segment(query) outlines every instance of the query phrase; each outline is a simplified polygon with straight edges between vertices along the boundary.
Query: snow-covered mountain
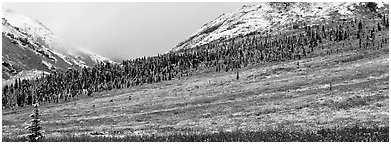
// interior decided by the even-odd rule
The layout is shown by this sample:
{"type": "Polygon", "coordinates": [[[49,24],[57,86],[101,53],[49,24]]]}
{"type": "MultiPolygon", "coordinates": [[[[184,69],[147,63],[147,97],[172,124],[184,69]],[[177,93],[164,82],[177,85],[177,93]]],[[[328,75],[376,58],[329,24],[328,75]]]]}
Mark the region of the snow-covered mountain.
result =
{"type": "Polygon", "coordinates": [[[40,71],[44,72],[59,71],[63,71],[69,68],[76,68],[93,66],[96,62],[105,61],[113,62],[112,61],[99,55],[69,44],[65,42],[53,34],[47,27],[37,20],[12,11],[8,9],[3,9],[2,22],[2,65],[3,79],[9,79],[21,72],[28,73],[28,72],[37,73],[40,71]]]}
{"type": "MultiPolygon", "coordinates": [[[[323,20],[328,19],[333,16],[346,17],[352,16],[357,6],[364,5],[366,4],[364,3],[343,2],[339,3],[326,2],[322,3],[318,2],[313,3],[301,2],[277,2],[273,3],[261,3],[257,5],[249,6],[244,5],[244,6],[234,12],[223,14],[214,20],[202,26],[199,30],[170,50],[171,51],[176,51],[182,49],[187,49],[206,44],[216,40],[221,40],[233,38],[239,36],[243,36],[254,32],[261,33],[275,31],[282,32],[294,23],[300,22],[305,23],[321,23],[323,20]]],[[[377,3],[377,7],[380,8],[386,5],[388,9],[388,3],[381,3],[377,3]]]]}

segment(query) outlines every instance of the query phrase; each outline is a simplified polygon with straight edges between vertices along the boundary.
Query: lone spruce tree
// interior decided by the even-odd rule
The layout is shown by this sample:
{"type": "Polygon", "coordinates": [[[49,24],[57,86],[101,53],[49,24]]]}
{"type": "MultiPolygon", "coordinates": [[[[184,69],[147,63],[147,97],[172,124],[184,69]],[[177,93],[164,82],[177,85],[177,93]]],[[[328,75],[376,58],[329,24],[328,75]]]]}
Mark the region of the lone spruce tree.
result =
{"type": "Polygon", "coordinates": [[[26,127],[26,129],[28,129],[30,133],[30,134],[27,135],[27,139],[31,142],[33,142],[37,141],[43,137],[43,133],[41,132],[42,126],[41,128],[41,123],[39,117],[40,116],[38,107],[38,103],[37,103],[33,105],[35,109],[34,109],[32,114],[29,116],[32,117],[31,124],[26,127]]]}

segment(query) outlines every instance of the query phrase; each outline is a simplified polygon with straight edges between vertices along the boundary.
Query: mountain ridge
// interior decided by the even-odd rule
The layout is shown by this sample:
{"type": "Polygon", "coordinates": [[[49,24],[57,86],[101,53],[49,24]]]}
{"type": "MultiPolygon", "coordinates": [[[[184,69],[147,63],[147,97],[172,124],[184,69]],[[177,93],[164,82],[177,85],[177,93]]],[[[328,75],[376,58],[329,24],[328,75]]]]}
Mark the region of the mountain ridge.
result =
{"type": "MultiPolygon", "coordinates": [[[[317,2],[313,3],[303,2],[290,2],[286,3],[274,2],[269,3],[262,3],[250,6],[246,5],[231,13],[221,15],[215,19],[205,24],[198,30],[183,41],[179,42],[176,46],[167,52],[172,52],[184,49],[188,49],[207,44],[217,40],[226,40],[256,32],[263,33],[270,31],[283,30],[288,26],[296,22],[318,22],[327,19],[331,16],[336,15],[343,17],[348,17],[352,15],[357,6],[363,5],[366,3],[352,2],[343,2],[335,3],[317,2]]],[[[380,2],[382,3],[377,3],[377,7],[380,8],[389,3],[380,2]]]]}
{"type": "MultiPolygon", "coordinates": [[[[79,68],[92,66],[98,62],[114,62],[109,59],[92,52],[83,49],[67,43],[52,33],[48,27],[47,27],[38,20],[17,13],[9,9],[3,9],[2,23],[3,27],[2,35],[3,45],[2,49],[3,53],[2,58],[2,68],[3,73],[2,77],[4,81],[10,79],[15,75],[22,71],[25,73],[31,72],[33,74],[25,74],[28,75],[32,75],[38,71],[44,72],[65,71],[70,68],[79,68]]],[[[23,79],[23,76],[19,77],[23,79]]]]}

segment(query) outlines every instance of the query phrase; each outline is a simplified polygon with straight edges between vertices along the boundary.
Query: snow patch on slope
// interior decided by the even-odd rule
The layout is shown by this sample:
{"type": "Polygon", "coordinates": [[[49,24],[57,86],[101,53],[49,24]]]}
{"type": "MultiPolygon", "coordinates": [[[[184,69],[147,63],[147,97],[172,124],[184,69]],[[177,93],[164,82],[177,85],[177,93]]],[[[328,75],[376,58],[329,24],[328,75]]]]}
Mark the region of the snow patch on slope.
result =
{"type": "Polygon", "coordinates": [[[105,57],[103,57],[99,55],[90,55],[90,58],[95,61],[102,62],[113,62],[111,60],[105,57]]]}
{"type": "MultiPolygon", "coordinates": [[[[2,33],[8,33],[13,34],[14,37],[25,37],[22,33],[18,31],[7,22],[7,20],[3,19],[2,20],[2,33]]],[[[10,37],[7,35],[6,35],[6,36],[10,37]]]]}
{"type": "Polygon", "coordinates": [[[70,59],[72,62],[81,67],[89,67],[88,64],[87,66],[85,62],[80,60],[70,59]]]}
{"type": "Polygon", "coordinates": [[[42,60],[42,64],[44,64],[48,69],[52,69],[55,68],[53,65],[48,62],[44,60],[42,60]]]}
{"type": "Polygon", "coordinates": [[[72,64],[68,59],[67,61],[67,57],[65,55],[58,53],[54,51],[51,52],[53,53],[59,57],[67,63],[67,64],[72,65],[72,64]]]}

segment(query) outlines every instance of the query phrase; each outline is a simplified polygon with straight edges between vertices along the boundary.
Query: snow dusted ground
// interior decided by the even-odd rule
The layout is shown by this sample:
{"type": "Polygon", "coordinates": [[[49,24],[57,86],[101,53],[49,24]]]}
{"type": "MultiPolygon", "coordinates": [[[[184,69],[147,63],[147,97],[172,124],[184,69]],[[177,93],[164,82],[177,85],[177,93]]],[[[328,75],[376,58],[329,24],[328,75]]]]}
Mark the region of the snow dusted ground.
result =
{"type": "Polygon", "coordinates": [[[58,53],[54,51],[51,51],[58,56],[66,62],[67,64],[71,65],[73,64],[69,61],[68,60],[68,59],[65,55],[58,53]]]}
{"type": "Polygon", "coordinates": [[[103,57],[99,55],[90,55],[90,58],[95,61],[105,62],[109,61],[107,62],[114,62],[109,59],[105,57],[103,57]]]}
{"type": "MultiPolygon", "coordinates": [[[[349,2],[338,3],[336,2],[322,2],[324,3],[317,2],[313,3],[292,3],[289,5],[285,5],[281,3],[263,3],[251,6],[244,6],[236,11],[231,13],[221,15],[216,19],[206,24],[184,41],[180,43],[174,48],[169,51],[176,51],[180,49],[184,49],[193,48],[197,46],[203,45],[222,38],[227,39],[251,33],[256,31],[263,32],[270,29],[274,29],[278,26],[284,25],[298,21],[305,21],[314,22],[328,17],[335,12],[341,15],[348,16],[352,14],[352,12],[359,3],[349,2]]],[[[376,6],[383,7],[385,3],[381,2],[376,6]]]]}
{"type": "Polygon", "coordinates": [[[42,63],[49,69],[55,68],[54,67],[54,66],[46,61],[44,60],[42,60],[42,63]]]}
{"type": "Polygon", "coordinates": [[[10,33],[14,34],[14,36],[18,37],[22,37],[22,38],[26,36],[23,34],[19,31],[18,31],[12,26],[7,22],[3,20],[2,23],[3,23],[2,28],[2,32],[5,33],[10,33]]]}
{"type": "Polygon", "coordinates": [[[9,9],[4,9],[2,10],[3,14],[3,18],[5,18],[9,24],[10,24],[15,27],[18,27],[20,31],[24,32],[30,35],[33,39],[33,40],[37,40],[38,38],[42,38],[43,41],[47,43],[51,43],[55,37],[51,31],[37,20],[31,18],[20,14],[16,13],[9,9]]]}
{"type": "Polygon", "coordinates": [[[95,63],[96,61],[101,62],[107,62],[114,63],[116,62],[112,61],[109,59],[105,57],[99,55],[85,48],[80,48],[82,54],[86,54],[89,55],[89,56],[95,63]]]}

